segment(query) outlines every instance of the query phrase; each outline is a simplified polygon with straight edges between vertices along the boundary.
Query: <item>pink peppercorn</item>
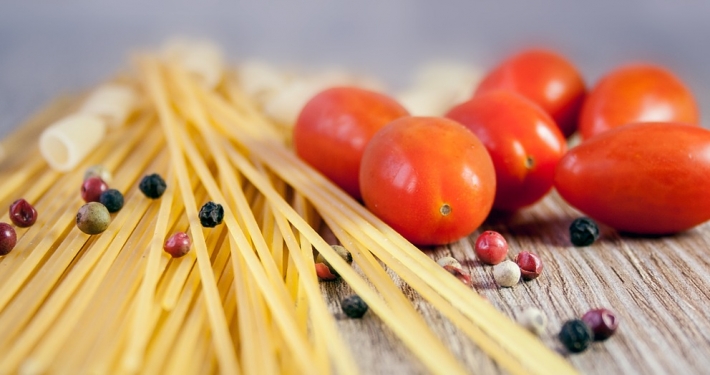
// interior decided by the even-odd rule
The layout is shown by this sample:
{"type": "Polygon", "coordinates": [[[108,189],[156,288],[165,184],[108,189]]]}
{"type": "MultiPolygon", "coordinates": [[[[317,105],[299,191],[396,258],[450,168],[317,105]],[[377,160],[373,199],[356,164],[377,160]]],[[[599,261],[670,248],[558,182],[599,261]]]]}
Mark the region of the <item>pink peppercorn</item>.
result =
{"type": "Polygon", "coordinates": [[[594,341],[600,341],[605,340],[614,334],[618,326],[619,322],[614,313],[607,309],[601,308],[599,309],[594,309],[589,311],[583,315],[582,320],[590,327],[594,334],[594,341]]]}
{"type": "Polygon", "coordinates": [[[521,271],[522,278],[525,280],[531,280],[537,278],[541,273],[543,268],[543,264],[540,258],[536,254],[526,251],[522,251],[516,256],[515,260],[516,264],[520,267],[521,271]]]}
{"type": "Polygon", "coordinates": [[[12,226],[6,223],[0,223],[0,256],[6,255],[15,247],[17,239],[15,230],[12,226]]]}
{"type": "Polygon", "coordinates": [[[191,245],[191,241],[189,237],[186,233],[182,232],[177,232],[167,239],[163,247],[165,252],[169,254],[174,258],[178,258],[184,256],[189,252],[191,245]]]}
{"type": "Polygon", "coordinates": [[[22,228],[32,226],[35,222],[37,218],[37,212],[35,208],[29,203],[24,199],[19,199],[12,203],[9,209],[9,215],[12,222],[17,226],[22,228]]]}
{"type": "Polygon", "coordinates": [[[81,189],[81,195],[83,200],[88,203],[91,202],[99,202],[101,194],[109,188],[107,184],[103,180],[98,177],[90,177],[83,182],[81,189]]]}
{"type": "Polygon", "coordinates": [[[477,239],[475,243],[475,252],[477,256],[483,263],[495,265],[506,259],[508,250],[508,246],[506,241],[500,233],[493,231],[484,231],[477,239]]]}

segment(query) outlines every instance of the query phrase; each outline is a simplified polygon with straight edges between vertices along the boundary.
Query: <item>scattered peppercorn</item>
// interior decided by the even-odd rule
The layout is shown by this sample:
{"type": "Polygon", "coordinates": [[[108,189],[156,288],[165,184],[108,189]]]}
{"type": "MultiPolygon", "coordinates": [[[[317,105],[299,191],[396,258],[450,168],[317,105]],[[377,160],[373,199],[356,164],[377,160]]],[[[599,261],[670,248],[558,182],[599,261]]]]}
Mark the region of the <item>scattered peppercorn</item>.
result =
{"type": "Polygon", "coordinates": [[[99,202],[107,208],[110,213],[114,213],[119,211],[123,206],[124,202],[124,198],[120,191],[113,189],[109,189],[102,193],[100,197],[99,202]]]}
{"type": "Polygon", "coordinates": [[[329,264],[321,263],[315,263],[315,268],[317,277],[322,281],[333,281],[338,279],[339,275],[331,268],[329,264]]]}
{"type": "Polygon", "coordinates": [[[506,240],[500,233],[493,231],[485,231],[476,239],[474,250],[477,256],[483,263],[495,265],[501,262],[507,257],[508,247],[506,240]]]}
{"type": "Polygon", "coordinates": [[[224,212],[223,207],[219,204],[209,201],[202,206],[199,212],[199,218],[201,223],[203,227],[208,227],[212,228],[222,223],[224,212]]]}
{"type": "Polygon", "coordinates": [[[506,260],[494,266],[493,271],[494,280],[495,280],[497,284],[503,287],[510,287],[514,286],[519,282],[521,275],[521,271],[519,266],[515,263],[509,260],[506,260]]]}
{"type": "Polygon", "coordinates": [[[593,333],[590,327],[583,320],[577,319],[573,319],[564,323],[558,335],[559,339],[568,350],[573,353],[578,353],[587,349],[591,342],[593,337],[593,333]]]}
{"type": "Polygon", "coordinates": [[[368,309],[368,305],[357,295],[352,295],[345,298],[341,301],[341,306],[342,310],[348,317],[353,318],[360,318],[366,313],[368,309]]]}
{"type": "Polygon", "coordinates": [[[88,168],[85,172],[84,176],[84,180],[93,177],[98,177],[108,184],[110,184],[112,180],[112,176],[110,171],[109,171],[104,167],[100,165],[95,165],[88,168]]]}
{"type": "Polygon", "coordinates": [[[447,256],[439,259],[437,263],[441,266],[447,271],[456,277],[467,286],[472,286],[472,279],[470,273],[466,270],[464,270],[461,264],[455,258],[447,256]]]}
{"type": "Polygon", "coordinates": [[[187,254],[190,250],[191,244],[191,240],[187,234],[183,232],[177,232],[167,239],[164,244],[163,249],[174,258],[178,258],[183,256],[187,254]]]}
{"type": "Polygon", "coordinates": [[[110,223],[110,215],[107,209],[103,204],[96,202],[89,202],[80,208],[76,216],[76,225],[84,233],[92,235],[101,233],[106,230],[106,229],[110,223]]]}
{"type": "Polygon", "coordinates": [[[543,268],[543,264],[539,256],[533,253],[526,251],[522,251],[516,255],[515,262],[519,267],[521,271],[522,279],[525,280],[532,280],[540,276],[543,268]]]}
{"type": "Polygon", "coordinates": [[[0,256],[6,255],[12,251],[16,244],[17,240],[16,233],[13,227],[5,222],[0,223],[0,256]]]}
{"type": "Polygon", "coordinates": [[[143,194],[147,197],[151,199],[157,199],[161,197],[165,191],[167,186],[166,183],[160,175],[154,173],[154,174],[144,176],[139,184],[139,188],[143,194]]]}
{"type": "Polygon", "coordinates": [[[531,332],[537,335],[541,335],[544,331],[547,323],[547,318],[545,314],[540,310],[536,308],[530,307],[523,311],[523,312],[519,319],[520,324],[531,332]]]}
{"type": "Polygon", "coordinates": [[[86,202],[99,202],[101,194],[107,190],[108,190],[108,186],[103,180],[98,177],[90,177],[83,182],[81,188],[81,193],[82,199],[86,202]]]}
{"type": "Polygon", "coordinates": [[[592,329],[594,340],[598,341],[602,341],[607,339],[614,334],[618,326],[619,322],[615,314],[607,309],[602,308],[598,309],[594,309],[589,311],[583,315],[582,320],[592,329]]]}
{"type": "Polygon", "coordinates": [[[582,247],[583,246],[588,246],[594,243],[599,237],[599,229],[596,223],[589,218],[585,217],[574,219],[569,228],[571,241],[573,245],[582,247]]]}
{"type": "MultiPolygon", "coordinates": [[[[319,253],[316,257],[315,261],[316,265],[321,264],[329,269],[328,271],[322,270],[320,271],[319,278],[328,281],[336,279],[340,277],[340,276],[337,272],[327,260],[319,253]]],[[[331,248],[344,260],[348,263],[352,263],[352,255],[347,249],[340,245],[331,245],[331,248]]],[[[318,266],[316,270],[318,274],[318,266]]]]}
{"type": "Polygon", "coordinates": [[[32,226],[35,222],[37,218],[37,212],[35,208],[28,202],[24,199],[18,199],[12,203],[9,209],[9,215],[12,222],[17,226],[22,228],[32,226]]]}

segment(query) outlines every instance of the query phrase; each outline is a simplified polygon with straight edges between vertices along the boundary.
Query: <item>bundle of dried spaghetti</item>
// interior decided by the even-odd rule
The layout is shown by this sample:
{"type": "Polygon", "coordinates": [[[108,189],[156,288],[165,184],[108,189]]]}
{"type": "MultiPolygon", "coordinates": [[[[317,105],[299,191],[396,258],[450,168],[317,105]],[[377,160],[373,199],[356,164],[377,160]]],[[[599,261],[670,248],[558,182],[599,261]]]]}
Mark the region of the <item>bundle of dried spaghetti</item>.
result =
{"type": "MultiPolygon", "coordinates": [[[[394,272],[510,373],[569,373],[574,369],[534,337],[506,317],[308,166],[293,157],[281,128],[269,122],[227,76],[215,90],[185,70],[179,59],[165,61],[148,55],[140,58],[136,84],[148,105],[139,108],[124,127],[110,129],[101,145],[64,176],[48,169],[34,147],[0,165],[0,177],[7,180],[0,202],[7,204],[20,195],[34,203],[40,215],[34,226],[18,231],[17,247],[0,261],[0,333],[0,364],[2,372],[51,373],[358,373],[360,368],[337,327],[336,314],[324,299],[315,271],[314,248],[431,373],[471,373],[428,325],[388,272],[394,272]],[[74,215],[82,202],[78,192],[85,168],[99,163],[114,173],[112,187],[124,192],[126,204],[103,233],[92,237],[74,227],[74,215]],[[136,186],[141,177],[154,172],[166,177],[167,191],[158,200],[147,199],[136,186]],[[185,257],[173,258],[162,250],[165,239],[175,232],[188,232],[193,248],[185,257]],[[197,210],[209,200],[223,206],[223,223],[213,228],[203,227],[197,210]],[[322,236],[322,222],[352,254],[354,266],[345,261],[322,236]]],[[[39,129],[70,112],[77,106],[65,106],[37,121],[39,129]]]]}

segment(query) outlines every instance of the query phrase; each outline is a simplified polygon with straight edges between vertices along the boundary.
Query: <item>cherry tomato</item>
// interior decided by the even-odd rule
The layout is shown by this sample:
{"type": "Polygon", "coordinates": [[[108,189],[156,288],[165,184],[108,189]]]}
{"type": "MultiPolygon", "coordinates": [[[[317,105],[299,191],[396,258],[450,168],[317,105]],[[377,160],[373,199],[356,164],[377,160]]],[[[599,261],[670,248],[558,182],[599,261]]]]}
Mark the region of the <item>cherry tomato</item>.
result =
{"type": "Polygon", "coordinates": [[[304,106],[295,124],[293,141],[297,155],[323,174],[356,199],[361,199],[358,178],[359,168],[363,150],[375,132],[393,120],[408,115],[406,109],[393,99],[379,93],[353,87],[337,87],[328,89],[316,95],[304,106]]]}
{"type": "Polygon", "coordinates": [[[710,134],[710,130],[691,125],[667,123],[639,123],[616,128],[592,138],[571,149],[561,160],[556,171],[555,186],[560,194],[568,203],[596,220],[623,232],[642,234],[670,234],[691,228],[710,219],[710,134]]]}
{"type": "Polygon", "coordinates": [[[669,71],[661,67],[647,64],[636,64],[621,67],[604,76],[591,91],[585,100],[580,116],[579,129],[582,138],[586,139],[615,127],[637,122],[676,122],[692,124],[699,124],[699,116],[695,100],[689,89],[675,76],[669,71]]]}
{"type": "Polygon", "coordinates": [[[470,234],[480,226],[490,212],[495,192],[495,171],[489,155],[484,146],[474,134],[461,125],[452,120],[434,117],[406,117],[394,121],[379,131],[371,140],[364,152],[360,172],[360,185],[365,206],[415,245],[438,245],[453,242],[470,234]]]}
{"type": "Polygon", "coordinates": [[[493,208],[504,210],[513,211],[536,202],[551,190],[556,165],[566,151],[566,142],[564,137],[548,114],[526,98],[509,91],[497,91],[475,97],[451,109],[446,116],[462,124],[475,133],[484,144],[491,156],[496,172],[496,195],[493,208]]]}
{"type": "Polygon", "coordinates": [[[560,55],[548,50],[531,49],[524,51],[505,60],[486,76],[479,85],[474,96],[501,89],[513,91],[526,97],[536,103],[552,117],[565,137],[570,136],[577,128],[577,121],[579,113],[586,91],[585,85],[580,74],[573,64],[560,55]]]}

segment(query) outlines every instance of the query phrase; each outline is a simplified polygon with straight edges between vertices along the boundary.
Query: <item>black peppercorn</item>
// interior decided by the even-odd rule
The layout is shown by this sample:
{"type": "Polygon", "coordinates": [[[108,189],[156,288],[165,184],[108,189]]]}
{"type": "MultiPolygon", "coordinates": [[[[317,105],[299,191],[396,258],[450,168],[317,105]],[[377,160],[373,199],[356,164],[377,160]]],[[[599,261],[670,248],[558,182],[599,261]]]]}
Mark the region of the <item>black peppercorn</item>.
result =
{"type": "Polygon", "coordinates": [[[160,175],[156,174],[152,174],[150,175],[144,176],[139,185],[139,189],[149,198],[154,199],[160,198],[163,194],[167,186],[166,183],[160,175]]]}
{"type": "Polygon", "coordinates": [[[353,318],[360,318],[366,313],[368,309],[368,305],[357,295],[352,295],[345,298],[341,301],[341,306],[342,310],[348,317],[353,318]]]}
{"type": "Polygon", "coordinates": [[[124,198],[122,194],[118,190],[114,189],[110,189],[105,191],[100,195],[99,202],[107,208],[110,213],[114,213],[119,211],[123,206],[124,202],[124,198]]]}
{"type": "Polygon", "coordinates": [[[583,320],[577,319],[566,321],[562,327],[558,335],[559,339],[568,350],[573,353],[578,353],[587,349],[593,339],[593,333],[590,327],[583,320]]]}
{"type": "Polygon", "coordinates": [[[570,238],[573,245],[578,246],[588,246],[595,242],[599,237],[599,230],[597,224],[592,220],[586,217],[582,217],[574,220],[569,228],[570,232],[570,238]]]}
{"type": "Polygon", "coordinates": [[[212,228],[222,223],[223,218],[224,214],[224,210],[221,205],[210,201],[203,205],[199,213],[199,218],[201,223],[203,227],[208,227],[212,228]]]}

